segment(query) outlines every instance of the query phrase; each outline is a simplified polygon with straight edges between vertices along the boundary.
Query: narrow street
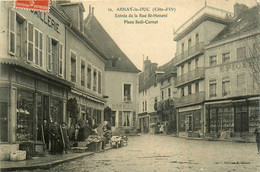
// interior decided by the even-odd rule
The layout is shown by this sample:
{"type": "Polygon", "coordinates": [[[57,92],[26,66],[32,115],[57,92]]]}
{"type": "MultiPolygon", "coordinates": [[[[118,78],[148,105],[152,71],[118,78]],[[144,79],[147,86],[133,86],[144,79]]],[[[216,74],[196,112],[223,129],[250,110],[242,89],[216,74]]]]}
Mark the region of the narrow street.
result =
{"type": "Polygon", "coordinates": [[[139,137],[129,137],[129,141],[127,146],[119,149],[112,149],[108,151],[90,156],[70,162],[62,164],[51,169],[48,171],[69,171],[110,172],[108,171],[117,172],[124,172],[129,171],[133,172],[168,171],[238,171],[244,172],[245,171],[250,171],[255,172],[260,170],[259,159],[260,161],[260,157],[256,152],[256,144],[250,143],[219,142],[195,140],[188,140],[169,136],[151,135],[142,135],[139,137]]]}

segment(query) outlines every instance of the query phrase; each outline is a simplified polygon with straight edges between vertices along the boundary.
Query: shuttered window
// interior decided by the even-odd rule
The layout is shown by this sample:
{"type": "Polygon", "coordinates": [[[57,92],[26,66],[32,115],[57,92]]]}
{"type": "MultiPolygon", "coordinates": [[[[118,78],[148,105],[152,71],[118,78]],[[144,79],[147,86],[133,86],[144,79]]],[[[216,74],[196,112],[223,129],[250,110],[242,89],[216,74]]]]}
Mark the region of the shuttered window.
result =
{"type": "Polygon", "coordinates": [[[237,51],[237,59],[241,60],[239,59],[245,59],[246,57],[246,48],[244,47],[240,47],[242,48],[238,48],[237,51]]]}
{"type": "Polygon", "coordinates": [[[43,38],[42,34],[39,30],[35,29],[35,36],[34,34],[35,38],[35,64],[42,67],[43,65],[43,38]]]}
{"type": "Polygon", "coordinates": [[[33,39],[34,41],[33,34],[34,36],[33,31],[33,24],[29,22],[27,24],[27,60],[31,62],[33,62],[33,50],[34,44],[33,39]]]}
{"type": "Polygon", "coordinates": [[[246,91],[246,81],[245,74],[239,74],[241,75],[237,75],[237,91],[242,94],[244,94],[246,91]]]}
{"type": "Polygon", "coordinates": [[[71,82],[76,82],[76,53],[72,52],[71,53],[71,82]]]}
{"type": "Polygon", "coordinates": [[[92,65],[88,64],[87,73],[87,88],[90,89],[91,89],[91,66],[92,65]]]}
{"type": "Polygon", "coordinates": [[[47,56],[47,70],[51,71],[51,38],[50,40],[49,36],[46,37],[46,42],[47,56]]]}
{"type": "Polygon", "coordinates": [[[101,94],[101,87],[102,89],[101,82],[101,71],[98,71],[98,93],[101,94]]]}
{"type": "Polygon", "coordinates": [[[16,12],[11,9],[9,11],[9,53],[13,55],[15,55],[16,51],[16,45],[15,47],[16,43],[15,43],[16,41],[16,20],[15,22],[16,18],[16,12]]]}
{"type": "Polygon", "coordinates": [[[59,44],[59,60],[58,64],[59,68],[59,75],[62,76],[63,74],[63,45],[61,44],[59,44]]]}

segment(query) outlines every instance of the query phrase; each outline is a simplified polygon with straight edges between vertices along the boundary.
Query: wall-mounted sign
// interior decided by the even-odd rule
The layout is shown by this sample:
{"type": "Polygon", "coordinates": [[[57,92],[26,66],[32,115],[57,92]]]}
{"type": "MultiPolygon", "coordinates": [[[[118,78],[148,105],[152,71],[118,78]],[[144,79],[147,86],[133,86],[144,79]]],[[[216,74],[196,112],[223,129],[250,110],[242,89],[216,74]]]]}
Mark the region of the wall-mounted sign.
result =
{"type": "Polygon", "coordinates": [[[231,63],[221,65],[219,69],[220,69],[220,72],[227,72],[231,70],[237,70],[242,68],[246,68],[247,66],[247,65],[246,61],[241,61],[237,62],[231,63]]]}

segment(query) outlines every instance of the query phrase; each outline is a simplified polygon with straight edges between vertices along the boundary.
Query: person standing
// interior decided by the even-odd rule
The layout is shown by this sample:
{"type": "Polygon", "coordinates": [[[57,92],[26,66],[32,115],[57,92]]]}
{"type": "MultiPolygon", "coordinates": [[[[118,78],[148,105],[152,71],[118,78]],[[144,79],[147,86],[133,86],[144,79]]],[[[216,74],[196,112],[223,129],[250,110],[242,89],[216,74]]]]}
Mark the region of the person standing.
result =
{"type": "Polygon", "coordinates": [[[257,146],[258,154],[260,154],[260,127],[259,126],[255,129],[254,134],[256,134],[256,140],[257,146]]]}
{"type": "Polygon", "coordinates": [[[47,150],[49,150],[49,126],[46,119],[44,119],[43,124],[43,129],[44,139],[46,146],[47,150]]]}
{"type": "Polygon", "coordinates": [[[60,145],[59,126],[57,122],[54,122],[53,125],[50,130],[50,134],[51,146],[51,154],[55,154],[59,152],[60,145]]]}
{"type": "Polygon", "coordinates": [[[67,125],[64,121],[61,126],[62,130],[62,133],[61,133],[63,137],[63,141],[61,142],[65,142],[63,144],[63,152],[64,150],[66,154],[68,151],[68,146],[69,142],[68,133],[67,125]]]}

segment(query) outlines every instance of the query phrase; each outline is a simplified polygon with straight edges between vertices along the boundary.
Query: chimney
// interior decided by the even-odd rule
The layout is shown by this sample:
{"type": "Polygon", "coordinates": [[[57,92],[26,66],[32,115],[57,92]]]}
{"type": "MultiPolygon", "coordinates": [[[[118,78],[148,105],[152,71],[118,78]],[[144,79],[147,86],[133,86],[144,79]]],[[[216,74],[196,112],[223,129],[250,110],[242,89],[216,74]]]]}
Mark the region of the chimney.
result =
{"type": "Polygon", "coordinates": [[[91,14],[91,5],[89,5],[89,14],[91,14]]]}
{"type": "Polygon", "coordinates": [[[94,7],[92,7],[92,15],[94,15],[94,7]]]}
{"type": "Polygon", "coordinates": [[[234,18],[237,18],[240,14],[249,9],[248,6],[247,6],[243,4],[236,3],[234,6],[234,18]]]}
{"type": "Polygon", "coordinates": [[[151,75],[151,62],[148,58],[148,55],[146,60],[144,60],[143,65],[144,79],[144,81],[148,79],[151,75]]]}
{"type": "Polygon", "coordinates": [[[153,75],[158,67],[158,64],[156,63],[151,63],[151,75],[153,75]]]}

